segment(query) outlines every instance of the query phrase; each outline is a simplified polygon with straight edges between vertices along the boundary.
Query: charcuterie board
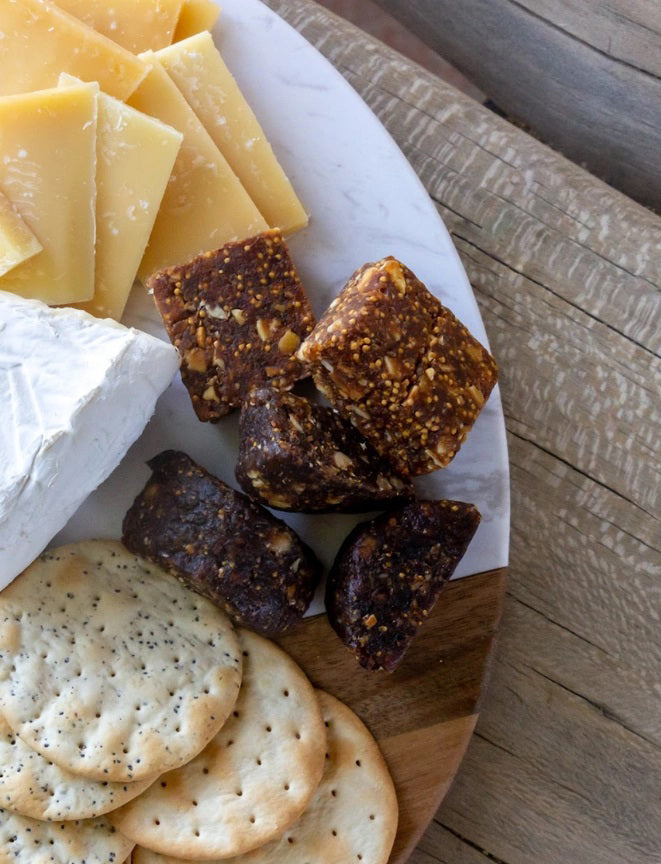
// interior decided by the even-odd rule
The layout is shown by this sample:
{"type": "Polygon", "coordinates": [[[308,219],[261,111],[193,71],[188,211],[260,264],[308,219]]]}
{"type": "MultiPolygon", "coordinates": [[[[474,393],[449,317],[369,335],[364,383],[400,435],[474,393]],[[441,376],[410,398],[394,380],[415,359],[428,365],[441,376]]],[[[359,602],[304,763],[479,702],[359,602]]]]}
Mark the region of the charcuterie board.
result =
{"type": "MultiPolygon", "coordinates": [[[[340,75],[300,35],[257,0],[223,0],[221,17],[213,34],[216,44],[258,117],[278,157],[310,215],[310,225],[289,239],[290,251],[317,315],[321,314],[354,271],[363,264],[391,254],[406,264],[485,346],[488,342],[472,292],[449,236],[418,178],[376,118],[340,75]]],[[[509,529],[507,452],[499,393],[496,387],[457,457],[448,468],[416,480],[416,491],[420,497],[459,499],[475,504],[483,515],[480,527],[452,580],[401,667],[392,676],[362,671],[329,628],[319,594],[302,626],[280,641],[317,684],[350,704],[379,740],[398,788],[401,821],[391,864],[402,864],[429,820],[455,774],[475,724],[481,687],[502,604],[509,529]]],[[[109,479],[91,495],[51,545],[92,537],[120,537],[122,517],[150,474],[145,461],[164,449],[179,449],[235,488],[236,415],[214,425],[199,422],[178,376],[160,399],[150,424],[109,479]]],[[[364,516],[279,514],[302,536],[327,568],[350,528],[364,516]]],[[[165,339],[163,327],[151,297],[137,285],[122,321],[165,339]]]]}

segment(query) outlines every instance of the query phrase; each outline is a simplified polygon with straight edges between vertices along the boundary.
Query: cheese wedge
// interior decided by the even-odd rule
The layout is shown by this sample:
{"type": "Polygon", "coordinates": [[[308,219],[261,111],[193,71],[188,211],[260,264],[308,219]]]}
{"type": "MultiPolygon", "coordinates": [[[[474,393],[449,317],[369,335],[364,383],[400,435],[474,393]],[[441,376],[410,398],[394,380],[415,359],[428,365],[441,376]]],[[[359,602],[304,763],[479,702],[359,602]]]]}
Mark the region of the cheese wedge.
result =
{"type": "Polygon", "coordinates": [[[217,248],[229,241],[251,236],[268,228],[262,216],[185,99],[160,64],[149,53],[140,55],[147,62],[152,61],[149,73],[127,102],[136,109],[159,119],[183,133],[183,141],[144,256],[139,269],[139,277],[144,280],[155,271],[167,266],[186,262],[201,252],[217,248]]]}
{"type": "Polygon", "coordinates": [[[52,89],[0,98],[0,186],[43,247],[42,251],[0,277],[0,289],[39,299],[53,305],[90,300],[94,292],[96,125],[96,88],[92,83],[64,90],[52,89]]]}
{"type": "Polygon", "coordinates": [[[9,199],[0,192],[0,277],[16,266],[41,251],[43,247],[12,205],[9,199]]]}
{"type": "MultiPolygon", "coordinates": [[[[95,289],[93,299],[80,307],[99,317],[109,317],[120,320],[157,215],[183,136],[173,128],[98,91],[96,190],[96,234],[95,289]]],[[[81,82],[64,73],[60,78],[60,86],[74,86],[81,82]]]]}
{"type": "Polygon", "coordinates": [[[220,7],[212,0],[184,0],[172,42],[179,41],[201,31],[213,29],[219,17],[220,7]]]}
{"type": "Polygon", "coordinates": [[[179,365],[178,353],[170,344],[107,319],[99,320],[82,311],[68,308],[52,309],[39,302],[0,291],[0,402],[3,406],[3,421],[0,425],[0,588],[4,587],[36,557],[85,499],[116,467],[131,444],[137,439],[153,412],[158,395],[168,386],[179,365]]]}
{"type": "Polygon", "coordinates": [[[75,16],[87,25],[132,52],[137,53],[150,49],[155,50],[168,45],[172,42],[182,6],[182,0],[110,0],[55,0],[57,6],[75,16]]]}
{"type": "Polygon", "coordinates": [[[203,32],[156,52],[156,56],[187,100],[270,226],[279,229],[284,233],[290,233],[304,227],[309,219],[290,182],[278,161],[258,121],[222,58],[208,32],[203,32]]]}
{"type": "Polygon", "coordinates": [[[51,3],[37,0],[0,0],[0,96],[54,87],[61,72],[67,72],[86,81],[98,81],[104,91],[120,99],[125,99],[135,88],[146,73],[144,65],[131,53],[51,3]]]}

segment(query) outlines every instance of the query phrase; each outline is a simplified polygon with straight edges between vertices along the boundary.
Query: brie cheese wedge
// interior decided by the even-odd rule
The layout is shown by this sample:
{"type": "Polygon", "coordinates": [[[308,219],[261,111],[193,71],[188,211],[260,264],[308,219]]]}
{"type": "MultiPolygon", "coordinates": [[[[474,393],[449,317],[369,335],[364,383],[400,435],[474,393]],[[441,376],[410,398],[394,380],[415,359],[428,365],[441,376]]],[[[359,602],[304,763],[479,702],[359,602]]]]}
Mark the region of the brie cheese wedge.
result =
{"type": "Polygon", "coordinates": [[[33,561],[84,500],[117,466],[132,443],[138,438],[153,413],[159,395],[168,387],[179,366],[179,355],[169,343],[108,319],[98,319],[79,309],[49,307],[43,303],[0,291],[0,403],[3,417],[0,426],[0,590],[33,561]]]}

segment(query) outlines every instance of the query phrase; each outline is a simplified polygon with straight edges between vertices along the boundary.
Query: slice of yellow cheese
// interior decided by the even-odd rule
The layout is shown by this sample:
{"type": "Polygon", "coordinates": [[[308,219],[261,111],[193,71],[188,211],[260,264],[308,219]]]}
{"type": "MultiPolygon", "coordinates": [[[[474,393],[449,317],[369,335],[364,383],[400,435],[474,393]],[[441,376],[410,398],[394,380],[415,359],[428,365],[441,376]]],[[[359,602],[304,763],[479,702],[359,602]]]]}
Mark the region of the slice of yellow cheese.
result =
{"type": "Polygon", "coordinates": [[[104,91],[122,100],[132,92],[146,73],[145,67],[138,58],[111,40],[93,30],[78,19],[50,3],[35,0],[0,0],[0,96],[56,87],[60,72],[67,72],[86,81],[98,81],[104,91]]]}
{"type": "Polygon", "coordinates": [[[109,0],[55,0],[57,6],[72,14],[92,28],[132,52],[137,53],[147,50],[156,50],[172,42],[182,6],[182,0],[109,0]]]}
{"type": "Polygon", "coordinates": [[[12,269],[41,251],[43,247],[13,206],[8,198],[0,191],[0,277],[12,269]]]}
{"type": "Polygon", "coordinates": [[[174,35],[173,41],[179,41],[204,30],[212,30],[216,23],[220,12],[220,7],[212,0],[184,0],[174,35]]]}
{"type": "Polygon", "coordinates": [[[157,270],[167,266],[186,262],[201,252],[217,248],[229,241],[251,236],[266,229],[266,222],[178,89],[154,56],[148,53],[140,56],[146,61],[153,60],[149,73],[128,101],[136,109],[159,119],[183,133],[183,141],[144,256],[139,269],[139,276],[143,280],[157,270]]]}
{"type": "Polygon", "coordinates": [[[0,280],[0,289],[41,300],[51,305],[72,303],[92,299],[94,288],[96,126],[96,85],[86,84],[64,90],[52,89],[0,98],[0,185],[30,229],[42,244],[43,250],[5,274],[0,280]]]}
{"type": "MultiPolygon", "coordinates": [[[[120,320],[157,215],[183,136],[173,128],[124,104],[102,92],[98,92],[96,188],[96,235],[95,290],[93,299],[79,306],[97,317],[109,317],[120,320]]],[[[60,86],[75,86],[81,82],[64,73],[60,78],[60,86]]]]}
{"type": "Polygon", "coordinates": [[[208,32],[203,32],[156,52],[156,56],[181,91],[271,227],[290,233],[305,226],[308,220],[307,215],[290,182],[278,161],[257,119],[223,60],[208,32]]]}

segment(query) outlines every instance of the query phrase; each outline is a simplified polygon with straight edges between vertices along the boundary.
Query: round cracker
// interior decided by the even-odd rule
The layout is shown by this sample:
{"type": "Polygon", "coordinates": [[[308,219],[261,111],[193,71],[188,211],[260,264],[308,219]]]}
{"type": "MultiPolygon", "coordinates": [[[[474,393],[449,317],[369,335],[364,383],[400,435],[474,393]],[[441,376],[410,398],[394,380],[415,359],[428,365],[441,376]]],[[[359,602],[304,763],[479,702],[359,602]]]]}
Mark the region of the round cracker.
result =
{"type": "Polygon", "coordinates": [[[128,802],[144,791],[152,783],[152,779],[128,783],[88,780],[59,767],[28,747],[9,727],[4,719],[0,716],[0,800],[5,809],[39,820],[56,821],[91,819],[102,815],[128,802]]]}
{"type": "MultiPolygon", "coordinates": [[[[323,775],[314,797],[300,818],[277,839],[238,858],[209,861],[205,864],[332,864],[356,862],[362,864],[387,864],[394,841],[397,827],[398,807],[394,786],[381,752],[371,734],[357,716],[346,705],[323,691],[317,691],[328,733],[327,756],[323,775]]],[[[133,855],[133,864],[186,864],[181,860],[159,855],[136,845],[133,855]]],[[[187,864],[203,864],[198,860],[187,864]]]]}
{"type": "Polygon", "coordinates": [[[152,564],[128,552],[119,542],[97,540],[64,546],[44,554],[0,594],[0,710],[11,728],[33,749],[70,772],[95,779],[124,783],[154,777],[191,759],[208,743],[225,721],[237,697],[241,674],[241,660],[237,637],[229,620],[221,611],[152,564]]]}
{"type": "Polygon", "coordinates": [[[0,809],[0,864],[116,864],[129,856],[134,844],[122,835],[103,817],[97,819],[61,822],[49,822],[39,821],[0,809]]]}
{"type": "Polygon", "coordinates": [[[311,684],[297,664],[272,642],[249,631],[238,630],[243,651],[244,677],[235,710],[221,731],[197,758],[187,765],[164,776],[139,798],[109,816],[119,830],[139,844],[164,854],[187,858],[211,859],[240,855],[278,835],[297,819],[312,797],[321,777],[325,760],[326,734],[319,703],[311,684]]]}

